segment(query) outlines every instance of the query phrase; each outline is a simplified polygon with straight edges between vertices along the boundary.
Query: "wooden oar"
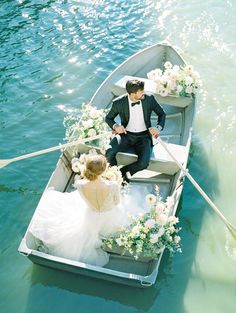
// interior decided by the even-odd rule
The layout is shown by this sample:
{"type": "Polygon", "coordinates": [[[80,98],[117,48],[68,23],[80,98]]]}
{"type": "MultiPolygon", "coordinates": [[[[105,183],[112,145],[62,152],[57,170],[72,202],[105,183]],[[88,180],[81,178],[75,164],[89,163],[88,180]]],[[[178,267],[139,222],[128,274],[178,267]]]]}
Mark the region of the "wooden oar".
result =
{"type": "Polygon", "coordinates": [[[79,139],[75,141],[70,142],[65,144],[60,145],[45,149],[41,150],[31,153],[23,155],[16,157],[10,159],[0,160],[0,168],[2,168],[10,164],[10,163],[25,159],[34,157],[39,155],[44,154],[58,150],[62,149],[79,144],[80,144],[95,140],[100,138],[111,134],[111,132],[104,132],[104,133],[94,136],[83,139],[79,139]]]}
{"type": "Polygon", "coordinates": [[[207,202],[211,207],[217,214],[225,224],[236,241],[236,229],[226,218],[216,206],[208,196],[194,179],[189,173],[182,165],[182,164],[178,162],[178,161],[168,148],[166,144],[158,137],[156,139],[162,146],[176,163],[179,167],[185,174],[190,181],[199,192],[202,196],[207,202]]]}

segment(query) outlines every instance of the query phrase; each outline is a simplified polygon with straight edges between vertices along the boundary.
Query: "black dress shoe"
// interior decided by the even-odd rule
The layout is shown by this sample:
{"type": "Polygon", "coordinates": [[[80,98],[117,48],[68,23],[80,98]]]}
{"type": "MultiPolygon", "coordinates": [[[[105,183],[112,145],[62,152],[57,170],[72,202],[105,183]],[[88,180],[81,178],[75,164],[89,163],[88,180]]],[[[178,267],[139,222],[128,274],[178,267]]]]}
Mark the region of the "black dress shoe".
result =
{"type": "Polygon", "coordinates": [[[129,183],[130,183],[130,179],[127,177],[127,173],[126,172],[123,176],[122,174],[123,180],[124,182],[129,183]]]}

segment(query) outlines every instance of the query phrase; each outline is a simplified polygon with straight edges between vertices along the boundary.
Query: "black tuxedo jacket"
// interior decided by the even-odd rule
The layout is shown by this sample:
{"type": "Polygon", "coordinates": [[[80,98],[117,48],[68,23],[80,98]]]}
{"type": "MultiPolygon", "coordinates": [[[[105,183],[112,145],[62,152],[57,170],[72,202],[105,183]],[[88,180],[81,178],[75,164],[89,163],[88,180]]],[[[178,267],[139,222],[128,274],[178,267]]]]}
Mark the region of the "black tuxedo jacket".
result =
{"type": "MultiPolygon", "coordinates": [[[[107,115],[106,116],[105,120],[108,125],[112,128],[115,123],[115,118],[119,115],[121,120],[121,124],[125,127],[127,126],[129,119],[129,109],[128,94],[121,96],[113,101],[111,109],[107,115]]],[[[141,100],[143,109],[145,125],[146,125],[147,129],[151,127],[152,127],[151,122],[151,114],[154,110],[158,117],[157,121],[157,125],[160,125],[163,130],[165,123],[165,119],[166,115],[164,111],[161,106],[160,106],[156,100],[153,95],[146,95],[146,93],[143,100],[141,100]]]]}

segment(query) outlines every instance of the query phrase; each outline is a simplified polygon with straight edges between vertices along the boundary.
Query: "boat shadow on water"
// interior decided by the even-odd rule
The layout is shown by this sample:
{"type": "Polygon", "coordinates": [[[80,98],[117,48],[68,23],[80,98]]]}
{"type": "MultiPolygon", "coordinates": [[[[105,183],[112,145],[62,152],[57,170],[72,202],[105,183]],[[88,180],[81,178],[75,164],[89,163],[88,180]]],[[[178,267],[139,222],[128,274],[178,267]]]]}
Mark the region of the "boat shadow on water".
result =
{"type": "MultiPolygon", "coordinates": [[[[186,179],[184,191],[180,200],[177,214],[180,220],[183,253],[172,256],[165,250],[159,269],[157,280],[154,286],[144,289],[131,287],[97,279],[69,273],[53,269],[49,269],[38,265],[32,265],[32,270],[30,278],[32,286],[29,294],[26,312],[32,312],[32,309],[38,301],[38,297],[47,297],[47,308],[63,305],[65,290],[70,292],[66,311],[75,308],[79,300],[77,295],[88,297],[87,301],[82,300],[85,311],[90,310],[96,311],[96,303],[104,300],[108,300],[107,305],[114,305],[114,302],[125,307],[133,307],[143,312],[148,312],[151,307],[155,304],[158,308],[158,312],[183,312],[184,308],[184,297],[192,270],[192,266],[194,262],[198,240],[202,225],[203,215],[207,212],[211,212],[203,199],[194,188],[186,179]],[[95,302],[88,299],[96,297],[95,302]],[[166,300],[171,296],[171,301],[166,300]]],[[[205,191],[211,197],[218,192],[218,184],[217,173],[213,172],[212,167],[208,162],[202,146],[195,136],[192,142],[188,168],[205,191]]],[[[101,311],[99,306],[97,311],[101,311]]]]}
{"type": "MultiPolygon", "coordinates": [[[[96,309],[94,302],[90,303],[89,298],[92,297],[96,297],[95,302],[99,304],[100,300],[111,301],[114,306],[114,302],[123,306],[133,307],[144,312],[148,312],[164,285],[168,283],[168,268],[171,268],[171,259],[168,252],[163,254],[163,266],[160,266],[159,271],[159,278],[158,283],[154,286],[144,289],[122,285],[115,283],[88,277],[75,275],[71,273],[64,272],[53,269],[48,269],[38,265],[34,265],[31,274],[31,285],[32,287],[29,294],[26,312],[32,312],[32,309],[35,308],[35,303],[38,303],[38,297],[47,292],[47,296],[48,300],[47,305],[55,306],[55,302],[59,308],[64,301],[64,299],[58,296],[58,289],[63,290],[61,294],[65,294],[63,291],[69,291],[71,294],[71,301],[78,299],[78,296],[86,296],[87,300],[83,305],[83,307],[94,312],[103,312],[100,308],[96,309]],[[47,291],[40,290],[40,288],[34,288],[39,285],[46,287],[47,291]]],[[[73,304],[68,303],[68,312],[75,308],[69,306],[73,304]]]]}

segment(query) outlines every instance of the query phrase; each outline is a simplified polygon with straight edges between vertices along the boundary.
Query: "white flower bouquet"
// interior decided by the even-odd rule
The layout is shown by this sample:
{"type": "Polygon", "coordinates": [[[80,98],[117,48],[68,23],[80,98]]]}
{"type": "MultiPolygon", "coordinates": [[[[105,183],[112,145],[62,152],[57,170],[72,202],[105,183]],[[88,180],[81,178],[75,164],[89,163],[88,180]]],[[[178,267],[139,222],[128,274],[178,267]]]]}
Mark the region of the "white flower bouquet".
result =
{"type": "Polygon", "coordinates": [[[158,68],[151,71],[147,73],[148,79],[153,80],[156,84],[156,90],[157,94],[159,94],[164,97],[169,95],[182,96],[190,96],[195,94],[199,89],[202,84],[200,79],[199,72],[195,71],[192,65],[185,65],[184,67],[180,67],[177,65],[172,65],[172,63],[168,61],[169,62],[165,62],[163,71],[158,68]]]}
{"type": "Polygon", "coordinates": [[[147,194],[146,199],[151,207],[149,212],[131,217],[131,222],[128,227],[121,229],[116,233],[103,241],[103,248],[108,251],[119,250],[123,254],[127,253],[137,259],[141,257],[153,258],[157,258],[160,253],[166,248],[172,253],[176,251],[181,252],[180,243],[180,238],[177,234],[180,229],[175,226],[178,222],[178,218],[169,214],[170,210],[174,203],[172,198],[168,197],[166,201],[162,201],[157,186],[156,191],[156,195],[152,194],[147,194]]]}
{"type": "Polygon", "coordinates": [[[107,180],[114,181],[116,181],[120,187],[122,186],[123,182],[123,180],[121,172],[118,166],[108,166],[106,170],[101,176],[103,178],[107,180]]]}
{"type": "MultiPolygon", "coordinates": [[[[73,172],[77,174],[76,181],[78,177],[80,179],[81,179],[84,166],[87,158],[92,155],[96,155],[98,154],[96,149],[90,149],[88,154],[82,154],[78,157],[76,157],[72,158],[71,165],[73,172]]],[[[123,180],[121,172],[118,166],[108,166],[104,173],[101,176],[103,179],[112,181],[116,181],[119,185],[120,186],[122,186],[123,180]]]]}
{"type": "MultiPolygon", "coordinates": [[[[108,127],[105,121],[106,109],[98,109],[90,103],[84,103],[81,105],[81,109],[76,110],[65,117],[63,123],[66,129],[65,139],[69,142],[74,141],[78,139],[82,139],[95,136],[103,133],[107,131],[108,127]]],[[[108,138],[104,137],[98,142],[93,143],[97,146],[102,146],[107,145],[108,138]],[[103,143],[103,140],[107,141],[103,143]]]]}

